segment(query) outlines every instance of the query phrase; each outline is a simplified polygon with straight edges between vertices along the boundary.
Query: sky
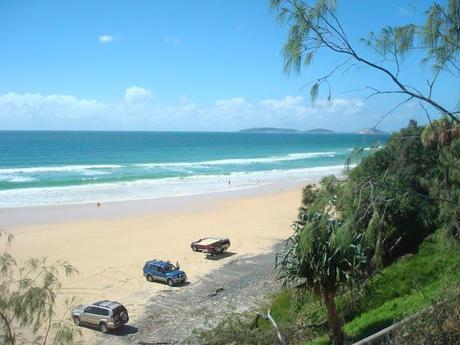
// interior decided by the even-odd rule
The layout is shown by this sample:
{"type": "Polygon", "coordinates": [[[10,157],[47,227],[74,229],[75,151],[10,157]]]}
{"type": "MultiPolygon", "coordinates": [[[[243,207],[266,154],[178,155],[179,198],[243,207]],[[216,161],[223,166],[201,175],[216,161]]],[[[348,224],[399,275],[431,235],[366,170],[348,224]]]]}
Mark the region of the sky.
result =
{"type": "MultiPolygon", "coordinates": [[[[327,128],[338,131],[350,131],[374,126],[385,113],[400,102],[402,98],[386,96],[367,98],[365,92],[350,91],[370,86],[384,89],[391,86],[383,75],[364,69],[353,69],[331,79],[332,98],[329,103],[325,89],[320,90],[319,99],[312,105],[306,84],[326,74],[343,59],[323,52],[299,75],[289,75],[283,72],[282,48],[287,36],[287,26],[277,22],[267,0],[220,0],[122,1],[2,0],[0,4],[0,129],[37,130],[141,130],[230,131],[251,127],[278,127],[302,129],[327,128]]],[[[351,40],[364,55],[377,60],[359,41],[371,31],[378,31],[385,26],[420,22],[431,1],[419,0],[355,0],[340,2],[338,15],[351,40]]],[[[408,102],[378,124],[380,129],[391,131],[404,127],[412,117],[424,124],[427,119],[417,102],[408,102]]],[[[412,56],[403,63],[401,77],[408,84],[424,88],[431,71],[418,63],[419,56],[412,56]]],[[[432,97],[451,108],[456,105],[460,89],[457,79],[442,76],[432,97]]]]}

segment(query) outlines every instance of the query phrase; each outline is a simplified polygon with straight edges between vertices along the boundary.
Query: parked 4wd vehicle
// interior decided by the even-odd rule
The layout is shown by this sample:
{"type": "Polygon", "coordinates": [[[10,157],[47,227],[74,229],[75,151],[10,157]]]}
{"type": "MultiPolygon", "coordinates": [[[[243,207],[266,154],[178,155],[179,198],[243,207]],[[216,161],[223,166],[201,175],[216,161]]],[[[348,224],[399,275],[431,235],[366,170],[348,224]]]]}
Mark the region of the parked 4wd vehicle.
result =
{"type": "Polygon", "coordinates": [[[181,283],[186,280],[186,274],[178,268],[169,262],[158,260],[152,260],[146,262],[143,268],[143,274],[149,282],[160,281],[166,283],[170,286],[173,286],[181,283]]]}
{"type": "Polygon", "coordinates": [[[203,252],[212,255],[216,255],[222,253],[227,250],[230,246],[230,241],[228,238],[214,237],[205,237],[207,238],[202,238],[198,240],[191,243],[191,247],[194,252],[203,252]]]}
{"type": "Polygon", "coordinates": [[[104,333],[106,333],[122,326],[128,322],[129,320],[127,309],[120,303],[107,300],[99,301],[92,304],[80,305],[74,309],[71,313],[74,323],[78,326],[83,324],[96,326],[104,333]]]}

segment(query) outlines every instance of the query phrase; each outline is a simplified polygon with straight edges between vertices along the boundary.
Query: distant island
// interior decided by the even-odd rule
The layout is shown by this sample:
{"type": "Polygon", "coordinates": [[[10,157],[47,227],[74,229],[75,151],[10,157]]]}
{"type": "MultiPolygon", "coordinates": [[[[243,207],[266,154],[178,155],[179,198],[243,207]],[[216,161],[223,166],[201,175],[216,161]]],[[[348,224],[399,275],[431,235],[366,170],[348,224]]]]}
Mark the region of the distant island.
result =
{"type": "MultiPolygon", "coordinates": [[[[300,130],[287,128],[265,127],[256,127],[252,128],[242,129],[238,131],[241,133],[311,133],[326,134],[330,134],[337,133],[332,130],[323,128],[317,128],[306,130],[300,130]]],[[[374,135],[385,134],[387,133],[383,131],[375,128],[365,128],[351,133],[359,134],[374,135]]]]}
{"type": "Polygon", "coordinates": [[[364,128],[366,129],[362,129],[356,132],[358,134],[366,134],[370,135],[385,134],[386,132],[380,130],[375,128],[364,128]]]}
{"type": "Polygon", "coordinates": [[[322,128],[318,128],[307,130],[299,131],[301,130],[285,128],[263,127],[258,127],[256,128],[251,128],[239,130],[240,133],[335,133],[334,131],[327,129],[322,128]]]}
{"type": "Polygon", "coordinates": [[[302,132],[309,133],[336,133],[333,131],[328,129],[320,128],[313,128],[315,129],[306,130],[302,132]]]}
{"type": "Polygon", "coordinates": [[[266,127],[261,127],[259,128],[255,128],[243,129],[238,132],[243,133],[295,133],[299,132],[298,130],[294,129],[278,128],[266,127]]]}

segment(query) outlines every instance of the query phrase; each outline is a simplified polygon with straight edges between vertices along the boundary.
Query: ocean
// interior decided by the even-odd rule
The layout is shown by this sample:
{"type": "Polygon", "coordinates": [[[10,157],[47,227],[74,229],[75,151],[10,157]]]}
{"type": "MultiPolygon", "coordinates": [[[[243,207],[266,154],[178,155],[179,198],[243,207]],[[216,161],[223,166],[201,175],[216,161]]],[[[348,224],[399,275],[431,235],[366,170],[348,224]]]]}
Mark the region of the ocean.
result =
{"type": "Polygon", "coordinates": [[[291,182],[317,179],[328,174],[342,174],[346,158],[356,146],[372,147],[387,142],[388,135],[292,133],[240,133],[218,132],[124,132],[68,131],[0,131],[0,207],[14,207],[133,200],[208,193],[249,188],[281,182],[291,182]]]}

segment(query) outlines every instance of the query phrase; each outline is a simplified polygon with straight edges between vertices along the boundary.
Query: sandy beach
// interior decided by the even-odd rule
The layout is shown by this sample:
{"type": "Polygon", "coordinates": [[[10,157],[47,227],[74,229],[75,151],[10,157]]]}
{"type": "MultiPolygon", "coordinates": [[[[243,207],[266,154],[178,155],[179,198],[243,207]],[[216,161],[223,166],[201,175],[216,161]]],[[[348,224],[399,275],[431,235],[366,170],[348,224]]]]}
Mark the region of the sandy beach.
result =
{"type": "MultiPolygon", "coordinates": [[[[142,274],[142,268],[145,261],[154,258],[179,262],[181,267],[187,274],[190,285],[197,284],[204,275],[239,257],[257,255],[270,252],[275,244],[288,237],[291,232],[290,225],[296,216],[300,201],[301,185],[286,184],[241,191],[164,199],[102,204],[99,208],[95,205],[75,205],[17,209],[0,209],[0,227],[13,233],[15,237],[12,247],[12,254],[21,261],[29,257],[47,257],[49,261],[65,260],[78,268],[79,274],[75,277],[63,279],[63,290],[60,298],[75,296],[83,303],[104,299],[116,300],[124,304],[130,312],[130,324],[135,325],[142,314],[148,300],[166,286],[162,284],[146,282],[142,274]],[[221,260],[207,260],[203,254],[191,252],[190,241],[205,236],[223,236],[231,238],[230,256],[221,260]]],[[[95,331],[82,328],[86,339],[93,338],[95,331]]]]}

